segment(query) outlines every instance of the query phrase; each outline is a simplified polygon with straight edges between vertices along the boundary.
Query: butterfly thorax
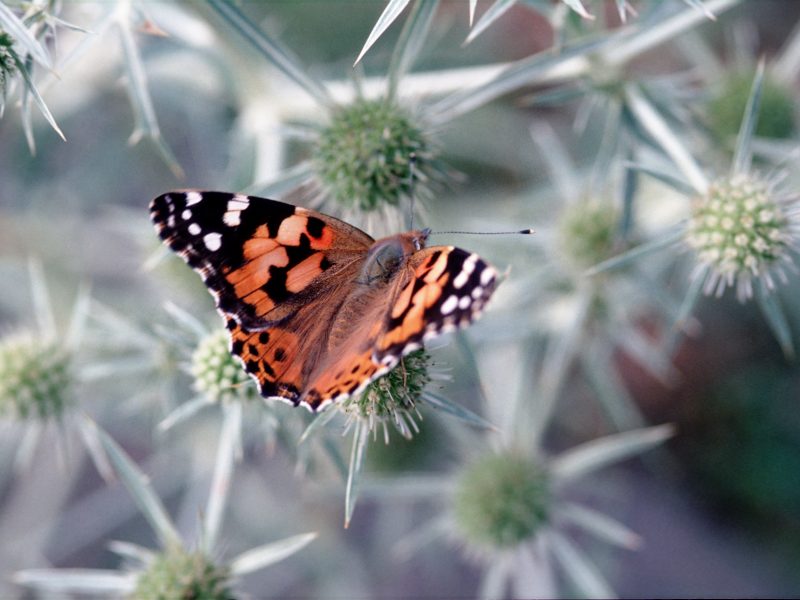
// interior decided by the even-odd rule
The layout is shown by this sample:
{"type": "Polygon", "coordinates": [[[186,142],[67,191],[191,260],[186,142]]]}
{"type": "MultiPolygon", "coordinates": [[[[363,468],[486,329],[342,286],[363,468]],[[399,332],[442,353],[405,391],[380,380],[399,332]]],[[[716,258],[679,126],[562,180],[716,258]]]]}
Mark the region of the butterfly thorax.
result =
{"type": "Polygon", "coordinates": [[[406,273],[410,257],[424,246],[427,231],[411,231],[405,233],[389,236],[375,241],[368,252],[349,292],[340,304],[331,324],[328,340],[328,349],[335,355],[337,350],[352,344],[352,339],[357,339],[368,345],[374,341],[374,335],[364,334],[364,329],[377,329],[382,325],[387,305],[393,295],[386,289],[410,278],[410,273],[406,273]]]}
{"type": "Polygon", "coordinates": [[[393,235],[377,240],[370,249],[362,267],[358,283],[370,286],[388,283],[413,253],[422,249],[425,245],[428,234],[428,230],[414,230],[405,233],[393,235]]]}

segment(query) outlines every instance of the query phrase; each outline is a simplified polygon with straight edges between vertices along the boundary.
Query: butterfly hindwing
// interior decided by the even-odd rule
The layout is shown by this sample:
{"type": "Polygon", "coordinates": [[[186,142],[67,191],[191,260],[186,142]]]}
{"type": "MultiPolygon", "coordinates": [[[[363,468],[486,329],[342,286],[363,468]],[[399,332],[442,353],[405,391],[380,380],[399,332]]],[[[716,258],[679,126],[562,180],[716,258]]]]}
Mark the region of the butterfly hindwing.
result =
{"type": "Polygon", "coordinates": [[[374,359],[384,365],[395,364],[398,358],[421,347],[423,342],[442,333],[466,326],[479,316],[486,302],[493,292],[497,279],[497,271],[475,254],[450,246],[435,246],[423,249],[411,257],[409,266],[413,271],[413,275],[396,293],[385,319],[382,336],[377,342],[374,359]]]}
{"type": "Polygon", "coordinates": [[[367,234],[337,219],[303,208],[272,200],[239,194],[216,192],[180,191],[161,195],[151,203],[151,216],[161,238],[191,266],[200,273],[215,298],[218,309],[249,329],[263,328],[267,323],[283,320],[306,301],[306,297],[316,290],[325,289],[325,280],[347,265],[362,258],[373,241],[367,234]]]}
{"type": "Polygon", "coordinates": [[[351,344],[311,374],[301,400],[313,408],[361,392],[368,384],[395,367],[403,356],[420,348],[425,340],[467,325],[477,318],[496,286],[496,271],[476,255],[457,248],[440,246],[415,251],[409,258],[406,265],[400,270],[384,296],[385,302],[363,324],[356,337],[367,344],[351,344]]]}

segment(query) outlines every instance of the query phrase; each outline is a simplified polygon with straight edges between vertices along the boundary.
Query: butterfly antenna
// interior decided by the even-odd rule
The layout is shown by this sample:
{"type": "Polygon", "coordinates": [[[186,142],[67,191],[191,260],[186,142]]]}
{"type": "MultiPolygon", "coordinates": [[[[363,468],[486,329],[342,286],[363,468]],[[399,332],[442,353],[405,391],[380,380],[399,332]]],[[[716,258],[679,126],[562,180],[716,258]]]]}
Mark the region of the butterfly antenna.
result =
{"type": "Polygon", "coordinates": [[[528,228],[528,229],[509,231],[488,232],[474,231],[434,231],[430,232],[430,235],[450,234],[484,235],[514,235],[519,234],[528,235],[536,233],[534,229],[528,228]]]}
{"type": "Polygon", "coordinates": [[[410,200],[410,209],[409,230],[413,230],[414,221],[415,201],[416,166],[417,160],[417,156],[415,152],[411,152],[409,155],[409,178],[410,200]]]}

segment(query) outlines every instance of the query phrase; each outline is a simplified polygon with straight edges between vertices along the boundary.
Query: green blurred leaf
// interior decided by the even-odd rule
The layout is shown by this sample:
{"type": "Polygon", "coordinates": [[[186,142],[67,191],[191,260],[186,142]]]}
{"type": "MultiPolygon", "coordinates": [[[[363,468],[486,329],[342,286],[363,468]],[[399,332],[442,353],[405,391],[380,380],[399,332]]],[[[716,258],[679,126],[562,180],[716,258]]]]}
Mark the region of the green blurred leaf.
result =
{"type": "MultiPolygon", "coordinates": [[[[17,67],[25,82],[25,93],[30,95],[42,114],[50,125],[63,141],[67,140],[56,122],[52,114],[44,101],[33,81],[31,74],[27,65],[20,60],[16,53],[12,53],[12,57],[17,67]]],[[[35,149],[33,146],[31,128],[29,122],[26,128],[26,133],[29,137],[29,145],[31,148],[31,154],[35,153],[35,149]]],[[[23,99],[23,111],[28,102],[23,99]]]]}
{"type": "Polygon", "coordinates": [[[0,30],[4,30],[10,34],[26,53],[47,69],[53,69],[52,61],[46,47],[41,44],[34,36],[22,20],[18,17],[2,2],[0,2],[0,30]]]}
{"type": "Polygon", "coordinates": [[[270,61],[274,65],[302,88],[313,98],[323,106],[329,108],[335,105],[333,101],[325,88],[308,74],[307,70],[290,50],[282,44],[257,27],[229,0],[209,0],[209,5],[270,61]]]}
{"type": "Polygon", "coordinates": [[[585,276],[590,277],[607,271],[624,267],[632,262],[657,251],[677,243],[683,239],[685,226],[682,224],[646,243],[641,244],[629,250],[597,264],[584,272],[585,276]]]}
{"type": "Polygon", "coordinates": [[[438,5],[438,0],[417,0],[412,8],[411,13],[406,21],[394,50],[388,70],[388,98],[395,98],[400,80],[410,68],[417,56],[425,40],[438,5]]]}
{"type": "Polygon", "coordinates": [[[204,550],[207,555],[211,555],[216,544],[230,491],[231,479],[236,455],[241,452],[242,407],[239,402],[232,402],[224,406],[222,428],[219,439],[213,475],[203,528],[203,540],[204,550]]]}
{"type": "Polygon", "coordinates": [[[458,419],[471,426],[496,431],[497,429],[493,424],[479,415],[441,395],[425,390],[422,394],[424,401],[434,408],[458,419]]]}
{"type": "Polygon", "coordinates": [[[165,432],[177,425],[189,419],[199,412],[203,408],[212,404],[209,400],[202,396],[197,396],[179,405],[179,406],[169,413],[158,425],[159,432],[165,432]]]}
{"type": "Polygon", "coordinates": [[[762,278],[758,278],[755,287],[755,293],[756,299],[769,326],[778,341],[785,356],[789,359],[793,359],[795,355],[794,344],[793,344],[791,328],[784,312],[778,300],[772,290],[768,289],[762,278]]]}
{"type": "Polygon", "coordinates": [[[363,56],[388,28],[399,16],[411,0],[389,0],[384,10],[376,22],[356,60],[353,66],[357,65],[363,56]]]}
{"type": "Polygon", "coordinates": [[[548,545],[568,578],[575,584],[581,596],[588,598],[596,598],[607,599],[616,597],[610,585],[595,565],[571,542],[566,537],[555,531],[549,531],[548,536],[548,545]]]}
{"type": "Polygon", "coordinates": [[[573,502],[567,502],[559,507],[558,515],[570,523],[583,529],[600,539],[616,546],[632,550],[637,549],[642,543],[641,537],[624,525],[607,515],[573,502]]]}
{"type": "Polygon", "coordinates": [[[752,160],[752,151],[751,146],[753,137],[758,120],[761,97],[763,88],[765,68],[765,62],[762,58],[758,66],[744,112],[737,138],[734,156],[732,161],[730,173],[732,177],[749,171],[752,160]]]}
{"type": "Polygon", "coordinates": [[[648,175],[660,181],[673,189],[689,198],[695,196],[697,192],[694,187],[689,184],[686,180],[677,177],[673,174],[654,167],[641,164],[631,163],[625,163],[624,165],[627,170],[648,175]]]}
{"type": "Polygon", "coordinates": [[[522,60],[512,63],[487,83],[455,92],[430,105],[426,110],[427,116],[434,122],[450,121],[461,115],[523,86],[539,84],[585,71],[586,65],[576,63],[590,53],[612,43],[619,37],[616,33],[608,36],[602,35],[580,41],[561,49],[560,53],[543,52],[522,60]]]}
{"type": "Polygon", "coordinates": [[[344,526],[348,527],[353,513],[358,496],[360,480],[364,463],[367,445],[369,440],[370,432],[369,424],[358,420],[355,424],[346,485],[345,510],[345,519],[344,526]]]}
{"type": "Polygon", "coordinates": [[[550,470],[556,483],[562,484],[602,468],[642,453],[662,443],[674,435],[674,429],[672,425],[661,425],[647,428],[611,435],[582,444],[563,453],[550,461],[550,470]]]}
{"type": "Polygon", "coordinates": [[[682,138],[674,131],[640,90],[635,85],[628,85],[625,89],[626,104],[630,112],[664,152],[671,158],[694,189],[696,194],[705,194],[709,184],[706,176],[687,148],[682,138]]]}
{"type": "Polygon", "coordinates": [[[135,123],[134,130],[129,139],[129,144],[134,145],[143,137],[150,139],[169,168],[178,179],[184,179],[184,173],[182,168],[161,134],[160,129],[148,87],[144,68],[137,44],[130,29],[131,24],[125,20],[125,12],[118,17],[116,25],[119,32],[128,79],[126,88],[134,111],[135,123]]]}
{"type": "MultiPolygon", "coordinates": [[[[139,469],[119,445],[102,429],[97,428],[97,435],[117,473],[157,535],[165,548],[181,545],[180,537],[168,515],[164,506],[154,491],[146,476],[139,469]]],[[[98,427],[89,420],[88,426],[98,427]]]]}
{"type": "Polygon", "coordinates": [[[511,8],[516,2],[516,0],[496,0],[483,14],[476,24],[472,27],[470,32],[464,43],[468,44],[484,31],[496,20],[511,8]]]}
{"type": "Polygon", "coordinates": [[[586,19],[593,20],[594,16],[589,13],[588,12],[580,0],[562,0],[563,3],[582,17],[586,19]]]}
{"type": "Polygon", "coordinates": [[[306,533],[293,536],[254,548],[243,553],[231,561],[231,575],[239,576],[254,572],[268,566],[275,564],[296,553],[307,545],[317,537],[317,533],[306,533]]]}
{"type": "Polygon", "coordinates": [[[14,573],[12,579],[16,584],[34,587],[52,593],[89,594],[126,594],[132,592],[135,586],[137,574],[95,569],[27,569],[14,573]]]}

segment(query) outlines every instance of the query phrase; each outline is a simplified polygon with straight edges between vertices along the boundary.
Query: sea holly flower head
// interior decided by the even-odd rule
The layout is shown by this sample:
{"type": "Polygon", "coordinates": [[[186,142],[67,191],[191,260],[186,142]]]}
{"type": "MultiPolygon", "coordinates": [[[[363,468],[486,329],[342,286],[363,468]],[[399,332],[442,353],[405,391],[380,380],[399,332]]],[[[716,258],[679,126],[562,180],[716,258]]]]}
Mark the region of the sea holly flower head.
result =
{"type": "Polygon", "coordinates": [[[486,550],[500,550],[513,547],[535,537],[541,527],[547,522],[551,507],[551,493],[547,472],[532,458],[519,453],[507,451],[500,453],[487,455],[466,469],[460,477],[454,499],[454,514],[457,527],[468,546],[479,552],[486,550]]]}
{"type": "Polygon", "coordinates": [[[230,569],[213,563],[202,552],[190,552],[179,546],[156,555],[145,570],[137,576],[135,589],[129,597],[133,599],[142,598],[177,599],[188,598],[208,600],[227,600],[233,596],[228,586],[230,575],[230,569]]]}
{"type": "Polygon", "coordinates": [[[206,335],[198,344],[192,355],[191,364],[191,373],[194,378],[194,386],[197,391],[213,402],[224,404],[237,400],[246,402],[257,399],[259,395],[257,390],[251,379],[243,369],[239,361],[230,353],[228,332],[224,329],[220,328],[206,335]]]}
{"type": "Polygon", "coordinates": [[[620,215],[609,203],[591,200],[586,202],[575,203],[568,206],[559,218],[558,230],[560,245],[567,261],[576,271],[581,273],[599,261],[610,258],[617,248],[620,215]]]}
{"type": "Polygon", "coordinates": [[[720,179],[710,185],[706,194],[695,198],[692,204],[692,216],[686,234],[686,241],[698,254],[694,277],[705,275],[703,287],[705,293],[720,296],[727,287],[736,287],[737,296],[741,302],[753,296],[753,278],[762,278],[769,289],[774,288],[774,274],[783,282],[787,280],[784,267],[793,265],[791,253],[798,248],[798,237],[800,224],[798,208],[794,203],[782,201],[777,195],[774,185],[754,175],[739,174],[729,178],[720,179]]]}
{"type": "Polygon", "coordinates": [[[81,381],[80,371],[84,366],[82,342],[85,331],[85,322],[90,300],[85,289],[80,290],[65,328],[57,322],[47,284],[40,264],[32,260],[29,265],[29,273],[31,288],[31,303],[36,326],[21,328],[18,332],[0,336],[0,416],[17,421],[24,425],[59,420],[68,415],[77,403],[78,396],[77,389],[81,381]]]}
{"type": "MultiPolygon", "coordinates": [[[[748,71],[741,70],[728,74],[720,84],[707,106],[708,121],[717,139],[726,139],[734,137],[738,131],[742,115],[747,104],[755,71],[752,69],[748,71]]],[[[791,138],[797,130],[797,116],[795,110],[795,100],[793,91],[766,72],[763,84],[760,108],[758,112],[758,123],[754,133],[760,137],[778,139],[791,138]]]]}
{"type": "Polygon", "coordinates": [[[62,417],[65,410],[74,404],[74,379],[72,355],[67,348],[53,341],[31,333],[22,332],[0,340],[0,415],[9,416],[19,419],[46,419],[62,417]]]}
{"type": "Polygon", "coordinates": [[[440,531],[463,547],[466,556],[486,566],[480,598],[508,597],[508,588],[525,597],[558,597],[551,572],[553,561],[583,597],[614,597],[613,590],[587,554],[572,541],[569,530],[577,530],[617,547],[632,550],[640,544],[640,538],[626,526],[594,508],[569,498],[565,493],[567,487],[605,467],[644,452],[662,443],[672,435],[671,426],[661,426],[634,430],[593,440],[553,456],[548,456],[538,448],[529,446],[539,440],[517,439],[478,456],[435,492],[448,499],[447,517],[441,522],[440,531]]]}
{"type": "MultiPolygon", "coordinates": [[[[9,80],[14,76],[17,67],[11,49],[14,43],[13,37],[0,29],[0,96],[5,97],[6,90],[9,80]]],[[[4,104],[0,101],[0,108],[4,104]]]]}
{"type": "Polygon", "coordinates": [[[384,99],[370,100],[359,98],[352,103],[334,110],[328,125],[320,131],[319,138],[313,150],[313,162],[318,178],[332,199],[342,207],[370,212],[386,204],[397,207],[402,198],[409,198],[414,192],[415,181],[425,182],[434,174],[431,168],[435,155],[429,136],[419,127],[411,114],[395,102],[384,99]]]}
{"type": "Polygon", "coordinates": [[[105,455],[116,474],[128,490],[160,542],[160,549],[154,550],[128,542],[116,542],[111,545],[112,550],[126,559],[124,568],[118,570],[100,569],[26,569],[15,573],[14,579],[18,584],[36,587],[43,591],[58,590],[63,593],[73,593],[81,597],[98,594],[98,590],[110,597],[125,597],[136,600],[143,599],[177,600],[190,598],[200,600],[225,600],[236,597],[234,587],[238,578],[284,560],[306,546],[316,537],[315,533],[300,534],[252,548],[225,562],[213,558],[221,553],[218,548],[224,512],[230,496],[232,475],[238,444],[238,423],[241,419],[241,405],[235,404],[228,409],[236,417],[222,425],[208,500],[205,506],[198,544],[185,542],[147,476],[123,449],[104,431],[87,419],[84,432],[105,455]]]}
{"type": "Polygon", "coordinates": [[[418,428],[413,415],[419,415],[417,405],[422,398],[424,388],[431,380],[429,373],[430,356],[423,348],[402,358],[399,364],[385,375],[370,383],[362,393],[342,401],[341,410],[352,418],[366,421],[369,425],[369,429],[374,432],[378,426],[383,426],[385,438],[388,442],[387,424],[392,423],[396,429],[403,437],[410,438],[418,428]]]}

